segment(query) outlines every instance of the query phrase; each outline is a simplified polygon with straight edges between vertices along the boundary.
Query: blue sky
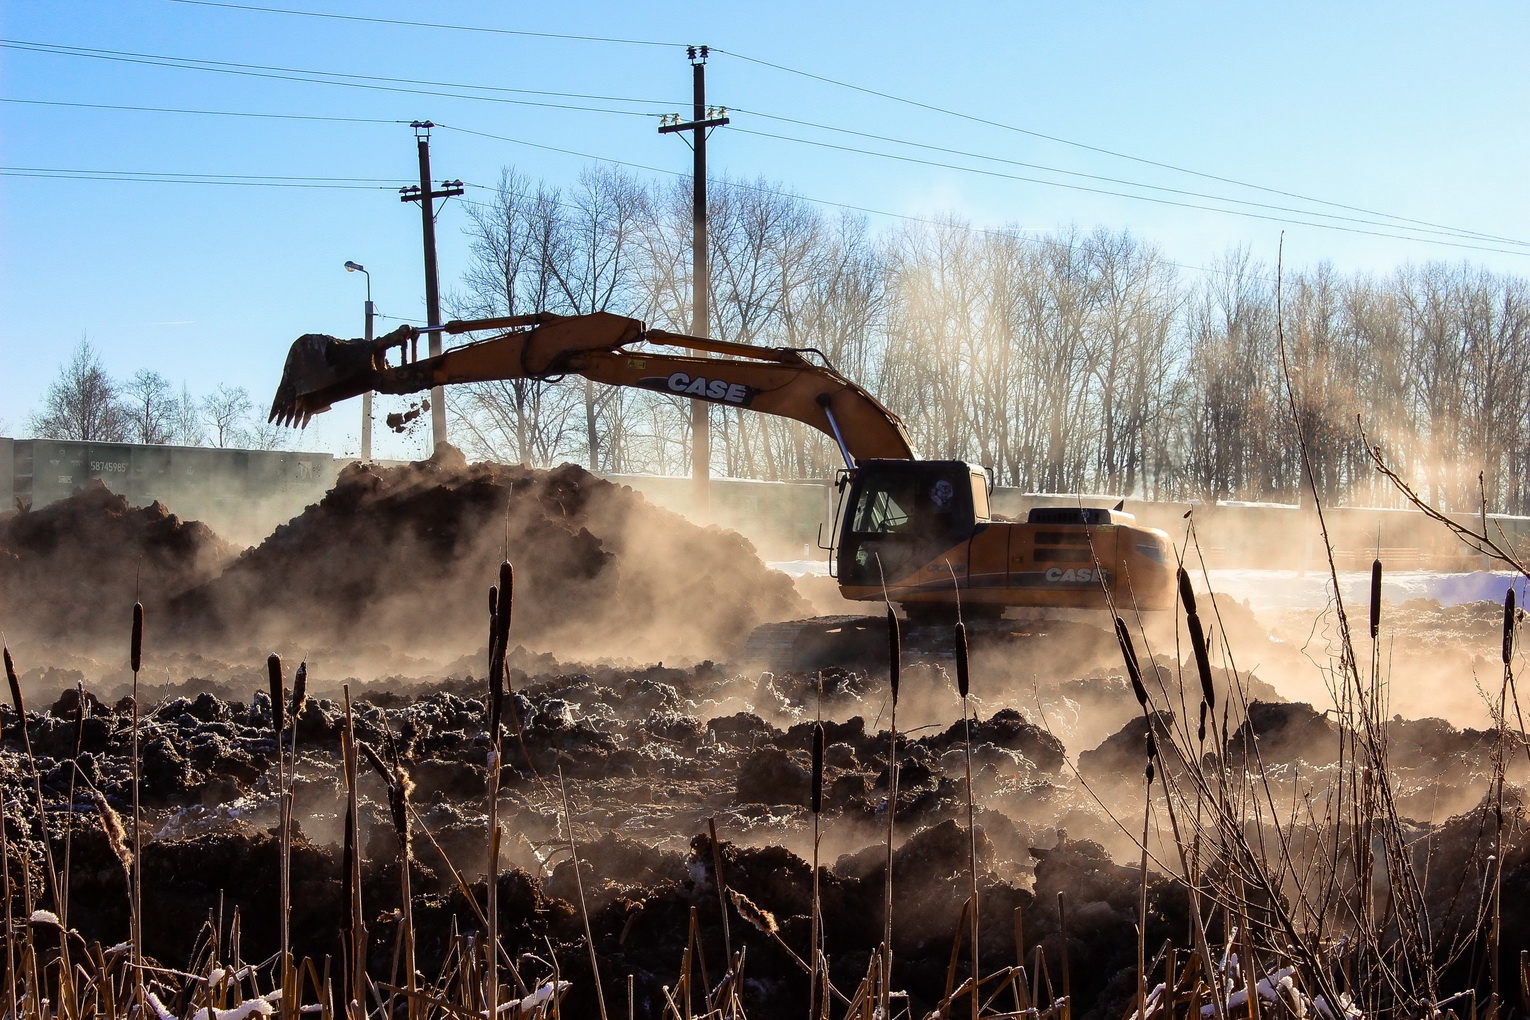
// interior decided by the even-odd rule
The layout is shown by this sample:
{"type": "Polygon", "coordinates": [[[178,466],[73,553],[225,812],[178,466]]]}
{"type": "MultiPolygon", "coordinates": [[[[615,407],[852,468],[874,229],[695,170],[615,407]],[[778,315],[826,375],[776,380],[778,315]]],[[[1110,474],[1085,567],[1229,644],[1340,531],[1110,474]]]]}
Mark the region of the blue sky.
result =
{"type": "MultiPolygon", "coordinates": [[[[983,225],[1129,227],[1187,267],[1202,266],[1237,244],[1272,262],[1283,229],[1287,263],[1383,273],[1406,262],[1465,259],[1511,274],[1530,270],[1526,245],[1453,238],[1488,250],[1430,244],[1378,213],[1530,242],[1530,202],[1525,191],[1529,6],[1522,3],[1086,3],[974,2],[498,3],[445,0],[425,7],[388,0],[254,0],[239,7],[168,0],[0,1],[0,300],[0,431],[15,436],[79,338],[87,334],[114,375],[149,367],[199,393],[236,382],[267,403],[289,342],[304,331],[358,335],[365,281],[341,269],[347,258],[367,265],[380,313],[418,319],[423,307],[418,213],[395,193],[417,175],[411,119],[433,119],[434,176],[491,186],[505,165],[554,183],[571,182],[592,156],[680,174],[690,167],[684,143],[656,132],[658,114],[686,109],[690,99],[685,43],[710,44],[709,99],[733,112],[709,149],[715,171],[776,182],[808,198],[918,218],[953,213],[983,225]],[[1237,216],[766,138],[775,134],[1202,206],[1227,203],[1144,188],[1154,186],[1302,209],[1301,214],[1241,207],[1276,219],[1237,216]],[[346,187],[275,187],[80,179],[120,173],[282,177],[346,187]],[[783,118],[1053,168],[1039,170],[801,126],[783,118]],[[341,73],[370,88],[292,81],[294,70],[341,73]],[[1314,210],[1358,218],[1343,231],[1314,227],[1314,210]],[[162,66],[165,59],[224,62],[222,72],[162,66]],[[505,30],[496,32],[378,23],[360,18],[505,30]],[[213,111],[217,115],[108,109],[104,106],[213,111]],[[1373,211],[1311,205],[1309,197],[1373,211]],[[1289,192],[1258,191],[1212,177],[1289,192]]],[[[461,203],[450,202],[438,220],[444,291],[458,286],[466,256],[461,203]]],[[[355,452],[356,416],[348,405],[317,420],[300,447],[355,452]]],[[[388,438],[379,455],[414,455],[419,441],[388,438]]]]}

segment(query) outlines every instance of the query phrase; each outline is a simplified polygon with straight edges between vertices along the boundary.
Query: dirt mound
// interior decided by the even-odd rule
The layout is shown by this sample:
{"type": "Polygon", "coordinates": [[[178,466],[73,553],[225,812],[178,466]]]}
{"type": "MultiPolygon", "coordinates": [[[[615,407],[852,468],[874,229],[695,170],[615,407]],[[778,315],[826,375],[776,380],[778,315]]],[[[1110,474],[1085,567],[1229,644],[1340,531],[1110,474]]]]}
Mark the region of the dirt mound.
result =
{"type": "Polygon", "coordinates": [[[109,491],[100,481],[92,481],[74,495],[39,509],[0,518],[0,628],[44,638],[116,635],[125,649],[130,608],[135,599],[152,608],[213,577],[236,551],[200,522],[183,521],[158,502],[143,508],[131,508],[125,498],[109,491]]]}
{"type": "Polygon", "coordinates": [[[690,659],[727,655],[759,624],[809,613],[787,576],[766,569],[749,543],[736,533],[695,526],[676,514],[656,508],[630,489],[607,482],[571,464],[547,471],[467,461],[450,448],[430,460],[394,468],[348,467],[324,499],[239,558],[223,575],[180,598],[173,609],[185,633],[237,640],[311,641],[324,646],[469,651],[486,643],[488,587],[496,581],[499,562],[507,557],[516,569],[512,641],[563,655],[603,655],[690,659]]]}

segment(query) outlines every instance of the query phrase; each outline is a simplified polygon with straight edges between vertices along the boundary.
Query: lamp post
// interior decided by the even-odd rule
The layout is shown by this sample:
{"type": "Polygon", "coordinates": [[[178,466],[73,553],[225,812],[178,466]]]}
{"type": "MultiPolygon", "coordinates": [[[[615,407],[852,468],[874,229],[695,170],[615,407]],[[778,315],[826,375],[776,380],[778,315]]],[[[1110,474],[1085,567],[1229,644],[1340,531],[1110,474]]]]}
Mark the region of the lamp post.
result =
{"type": "MultiPolygon", "coordinates": [[[[371,461],[372,431],[372,393],[370,389],[362,393],[362,417],[360,447],[360,460],[364,463],[371,461]]],[[[366,277],[367,295],[364,307],[365,323],[365,339],[370,342],[373,338],[374,328],[374,305],[372,300],[370,284],[370,273],[361,265],[353,261],[345,261],[344,266],[347,272],[361,272],[366,277]]]]}

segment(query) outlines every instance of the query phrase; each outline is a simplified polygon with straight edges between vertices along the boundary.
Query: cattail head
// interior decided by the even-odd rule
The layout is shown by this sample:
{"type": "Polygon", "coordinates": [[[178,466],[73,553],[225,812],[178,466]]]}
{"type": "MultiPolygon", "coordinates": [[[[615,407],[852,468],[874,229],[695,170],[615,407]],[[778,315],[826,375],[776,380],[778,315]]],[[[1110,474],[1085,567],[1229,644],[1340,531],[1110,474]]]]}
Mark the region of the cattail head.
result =
{"type": "Polygon", "coordinates": [[[779,926],[773,914],[757,905],[747,895],[731,887],[727,890],[732,903],[742,918],[762,933],[772,935],[778,932],[779,926]]]}
{"type": "Polygon", "coordinates": [[[1131,635],[1124,621],[1118,615],[1115,619],[1115,628],[1125,665],[1134,693],[1141,707],[1146,708],[1148,703],[1148,696],[1141,678],[1140,665],[1136,655],[1131,635]]]}
{"type": "Polygon", "coordinates": [[[901,646],[899,624],[894,610],[889,605],[887,612],[890,678],[890,686],[893,705],[896,706],[899,690],[901,662],[901,646]]]}
{"type": "Polygon", "coordinates": [[[512,616],[514,579],[512,564],[506,559],[500,566],[496,606],[496,637],[501,648],[505,648],[512,616]]]}
{"type": "Polygon", "coordinates": [[[269,691],[272,707],[274,729],[279,735],[284,728],[285,688],[281,660],[278,654],[272,653],[267,657],[269,691]]]}
{"type": "Polygon", "coordinates": [[[497,597],[498,591],[497,586],[491,585],[489,589],[488,598],[488,605],[489,617],[491,624],[491,639],[492,637],[492,628],[494,623],[497,618],[497,597]]]}
{"type": "Polygon", "coordinates": [[[493,614],[490,639],[489,702],[489,730],[491,738],[495,743],[499,741],[505,694],[504,676],[508,637],[513,601],[513,567],[507,559],[500,564],[499,583],[491,595],[493,614]]]}
{"type": "Polygon", "coordinates": [[[1376,639],[1378,635],[1381,610],[1381,595],[1382,565],[1379,559],[1373,560],[1371,576],[1369,629],[1371,638],[1376,639]]]}
{"type": "Polygon", "coordinates": [[[399,843],[402,860],[406,862],[410,860],[412,855],[411,840],[411,831],[406,798],[414,786],[407,773],[400,769],[397,780],[389,786],[389,798],[390,812],[399,843]]]}
{"type": "Polygon", "coordinates": [[[816,815],[821,812],[825,749],[825,732],[821,723],[815,723],[812,738],[812,758],[810,804],[811,811],[816,815]]]}
{"type": "Polygon", "coordinates": [[[1519,615],[1515,611],[1515,590],[1509,588],[1509,592],[1504,597],[1504,665],[1508,665],[1515,656],[1515,622],[1519,615]]]}
{"type": "Polygon", "coordinates": [[[1155,776],[1155,760],[1157,756],[1157,747],[1155,735],[1150,725],[1147,734],[1146,740],[1147,762],[1145,770],[1146,782],[1151,784],[1155,776]]]}
{"type": "Polygon", "coordinates": [[[82,682],[77,682],[76,689],[75,751],[74,756],[77,760],[82,749],[84,728],[83,724],[88,712],[85,693],[82,682]]]}
{"type": "Polygon", "coordinates": [[[304,708],[306,696],[306,680],[307,676],[306,659],[301,662],[295,673],[291,713],[294,719],[300,716],[304,708]]]}
{"type": "Polygon", "coordinates": [[[133,861],[132,849],[120,817],[99,790],[91,786],[90,793],[101,820],[103,831],[113,852],[125,870],[131,872],[133,861]]]}
{"type": "Polygon", "coordinates": [[[130,668],[135,674],[141,670],[144,617],[143,604],[135,602],[132,613],[132,623],[130,649],[130,668]]]}
{"type": "Polygon", "coordinates": [[[967,634],[964,623],[958,622],[955,626],[955,662],[957,674],[957,683],[959,695],[964,699],[969,696],[970,683],[967,634]]]}
{"type": "Polygon", "coordinates": [[[1213,685],[1206,637],[1200,619],[1196,613],[1189,612],[1186,621],[1191,640],[1191,644],[1202,689],[1203,699],[1211,708],[1215,708],[1215,693],[1213,685]]]}
{"type": "Polygon", "coordinates": [[[1203,743],[1206,740],[1207,728],[1208,704],[1203,700],[1200,704],[1198,732],[1198,740],[1203,743]]]}
{"type": "Polygon", "coordinates": [[[3,659],[11,696],[13,707],[23,727],[25,726],[26,710],[23,696],[14,662],[7,645],[3,649],[3,659]]]}
{"type": "Polygon", "coordinates": [[[1192,614],[1196,613],[1196,602],[1194,593],[1188,573],[1184,568],[1180,567],[1177,571],[1177,581],[1181,600],[1187,613],[1192,614]]]}

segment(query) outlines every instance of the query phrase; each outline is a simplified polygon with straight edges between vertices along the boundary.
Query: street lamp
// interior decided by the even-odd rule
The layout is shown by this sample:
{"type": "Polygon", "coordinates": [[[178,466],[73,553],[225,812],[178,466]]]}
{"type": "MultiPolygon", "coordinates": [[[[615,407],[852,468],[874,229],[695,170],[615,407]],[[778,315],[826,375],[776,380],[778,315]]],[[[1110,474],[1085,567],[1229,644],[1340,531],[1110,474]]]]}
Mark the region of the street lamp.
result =
{"type": "MultiPolygon", "coordinates": [[[[371,461],[372,433],[372,393],[369,389],[362,394],[362,415],[360,459],[363,463],[371,461]]],[[[343,266],[347,272],[360,272],[366,277],[367,295],[364,307],[365,327],[365,339],[369,342],[373,339],[374,327],[374,305],[372,299],[369,272],[359,263],[352,261],[346,261],[343,266]]]]}

